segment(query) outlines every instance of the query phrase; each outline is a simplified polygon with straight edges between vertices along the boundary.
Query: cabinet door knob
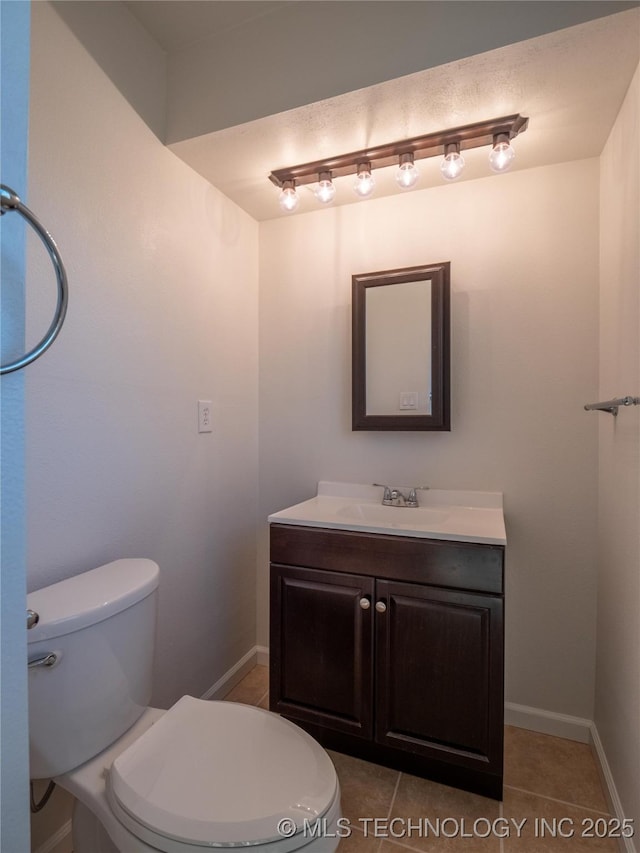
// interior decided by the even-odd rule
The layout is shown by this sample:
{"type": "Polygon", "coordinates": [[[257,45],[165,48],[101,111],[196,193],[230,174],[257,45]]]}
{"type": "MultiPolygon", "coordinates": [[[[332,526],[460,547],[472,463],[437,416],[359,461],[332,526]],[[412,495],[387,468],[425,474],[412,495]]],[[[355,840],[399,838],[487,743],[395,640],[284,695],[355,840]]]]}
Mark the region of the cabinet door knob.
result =
{"type": "Polygon", "coordinates": [[[361,609],[366,610],[370,608],[370,601],[367,597],[363,597],[359,600],[359,604],[361,609]]]}
{"type": "Polygon", "coordinates": [[[380,613],[385,613],[387,609],[387,604],[383,601],[380,600],[376,602],[375,607],[376,611],[380,613]]]}

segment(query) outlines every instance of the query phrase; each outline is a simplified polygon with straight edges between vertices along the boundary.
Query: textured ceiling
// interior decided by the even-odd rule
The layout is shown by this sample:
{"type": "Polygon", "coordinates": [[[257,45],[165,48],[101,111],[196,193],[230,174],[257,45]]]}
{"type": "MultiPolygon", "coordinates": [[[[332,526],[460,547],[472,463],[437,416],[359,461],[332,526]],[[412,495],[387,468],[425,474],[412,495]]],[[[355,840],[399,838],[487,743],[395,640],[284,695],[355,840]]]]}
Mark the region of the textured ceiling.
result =
{"type": "MultiPolygon", "coordinates": [[[[171,145],[170,149],[259,221],[280,216],[276,189],[267,178],[273,170],[455,126],[518,112],[530,118],[529,129],[515,141],[517,156],[515,168],[526,168],[596,156],[602,149],[639,60],[639,9],[633,9],[327,100],[171,145]]],[[[486,148],[466,152],[467,167],[461,181],[488,175],[486,148]]],[[[418,188],[441,183],[438,158],[420,162],[421,176],[418,188]]],[[[397,192],[391,169],[377,171],[376,196],[397,192]]],[[[351,188],[352,178],[338,180],[335,204],[359,203],[351,188]]],[[[300,188],[300,212],[318,208],[309,188],[300,188]]]]}
{"type": "MultiPolygon", "coordinates": [[[[640,8],[633,8],[381,83],[171,144],[176,154],[259,221],[280,216],[276,189],[268,179],[270,171],[517,112],[530,118],[529,129],[515,141],[517,170],[600,155],[601,151],[640,58],[640,8]]],[[[244,44],[245,31],[262,32],[305,6],[291,0],[235,0],[227,2],[130,0],[124,4],[170,56],[208,48],[206,39],[244,44]]],[[[461,181],[488,175],[487,148],[465,152],[467,164],[461,181]]],[[[440,184],[439,157],[419,162],[421,177],[417,189],[440,184]]],[[[398,192],[394,179],[395,168],[376,171],[376,197],[398,192]]],[[[351,188],[352,178],[337,179],[335,204],[360,203],[351,188]]],[[[243,73],[263,75],[270,72],[248,52],[243,58],[243,73]]],[[[299,212],[318,209],[310,187],[302,187],[299,212]]],[[[298,63],[291,70],[298,83],[305,83],[305,68],[298,63]]],[[[201,94],[189,89],[196,108],[201,94]]],[[[519,4],[506,4],[513,15],[519,4]]],[[[306,71],[309,84],[315,79],[306,71]]],[[[227,84],[234,82],[227,71],[227,84]]]]}

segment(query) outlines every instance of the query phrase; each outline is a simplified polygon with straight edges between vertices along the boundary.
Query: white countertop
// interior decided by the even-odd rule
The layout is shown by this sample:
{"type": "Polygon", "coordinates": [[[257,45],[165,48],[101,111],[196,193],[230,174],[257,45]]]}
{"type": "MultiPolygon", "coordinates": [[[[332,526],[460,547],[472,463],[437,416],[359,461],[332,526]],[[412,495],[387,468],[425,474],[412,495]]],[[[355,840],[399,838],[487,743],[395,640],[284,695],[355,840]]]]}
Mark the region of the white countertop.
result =
{"type": "MultiPolygon", "coordinates": [[[[369,485],[320,481],[316,497],[269,515],[268,522],[274,523],[388,534],[393,535],[490,544],[506,545],[502,492],[463,491],[432,489],[417,491],[419,507],[390,507],[382,505],[383,488],[369,485]]],[[[410,487],[397,486],[404,494],[408,493],[410,487]]]]}

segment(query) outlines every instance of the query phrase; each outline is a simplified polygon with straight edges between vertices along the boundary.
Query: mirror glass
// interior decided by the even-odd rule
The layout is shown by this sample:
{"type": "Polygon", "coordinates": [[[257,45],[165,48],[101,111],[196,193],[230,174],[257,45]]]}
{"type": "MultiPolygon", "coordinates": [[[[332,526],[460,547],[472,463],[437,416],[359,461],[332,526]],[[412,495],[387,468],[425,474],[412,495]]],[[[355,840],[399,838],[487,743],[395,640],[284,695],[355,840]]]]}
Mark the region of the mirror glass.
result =
{"type": "Polygon", "coordinates": [[[392,415],[431,414],[431,281],[425,280],[372,287],[366,291],[366,415],[392,415]]]}
{"type": "Polygon", "coordinates": [[[353,429],[408,430],[450,430],[449,405],[449,262],[441,264],[370,273],[353,276],[353,429]]]}

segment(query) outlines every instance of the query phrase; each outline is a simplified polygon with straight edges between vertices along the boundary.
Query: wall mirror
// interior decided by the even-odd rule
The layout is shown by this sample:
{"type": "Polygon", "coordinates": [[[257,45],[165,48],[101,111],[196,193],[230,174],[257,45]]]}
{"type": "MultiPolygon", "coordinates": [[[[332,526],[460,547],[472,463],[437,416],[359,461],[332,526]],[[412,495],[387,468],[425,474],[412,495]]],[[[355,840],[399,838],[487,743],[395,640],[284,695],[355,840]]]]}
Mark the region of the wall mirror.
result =
{"type": "Polygon", "coordinates": [[[352,430],[450,430],[450,262],[362,274],[352,276],[352,430]]]}

